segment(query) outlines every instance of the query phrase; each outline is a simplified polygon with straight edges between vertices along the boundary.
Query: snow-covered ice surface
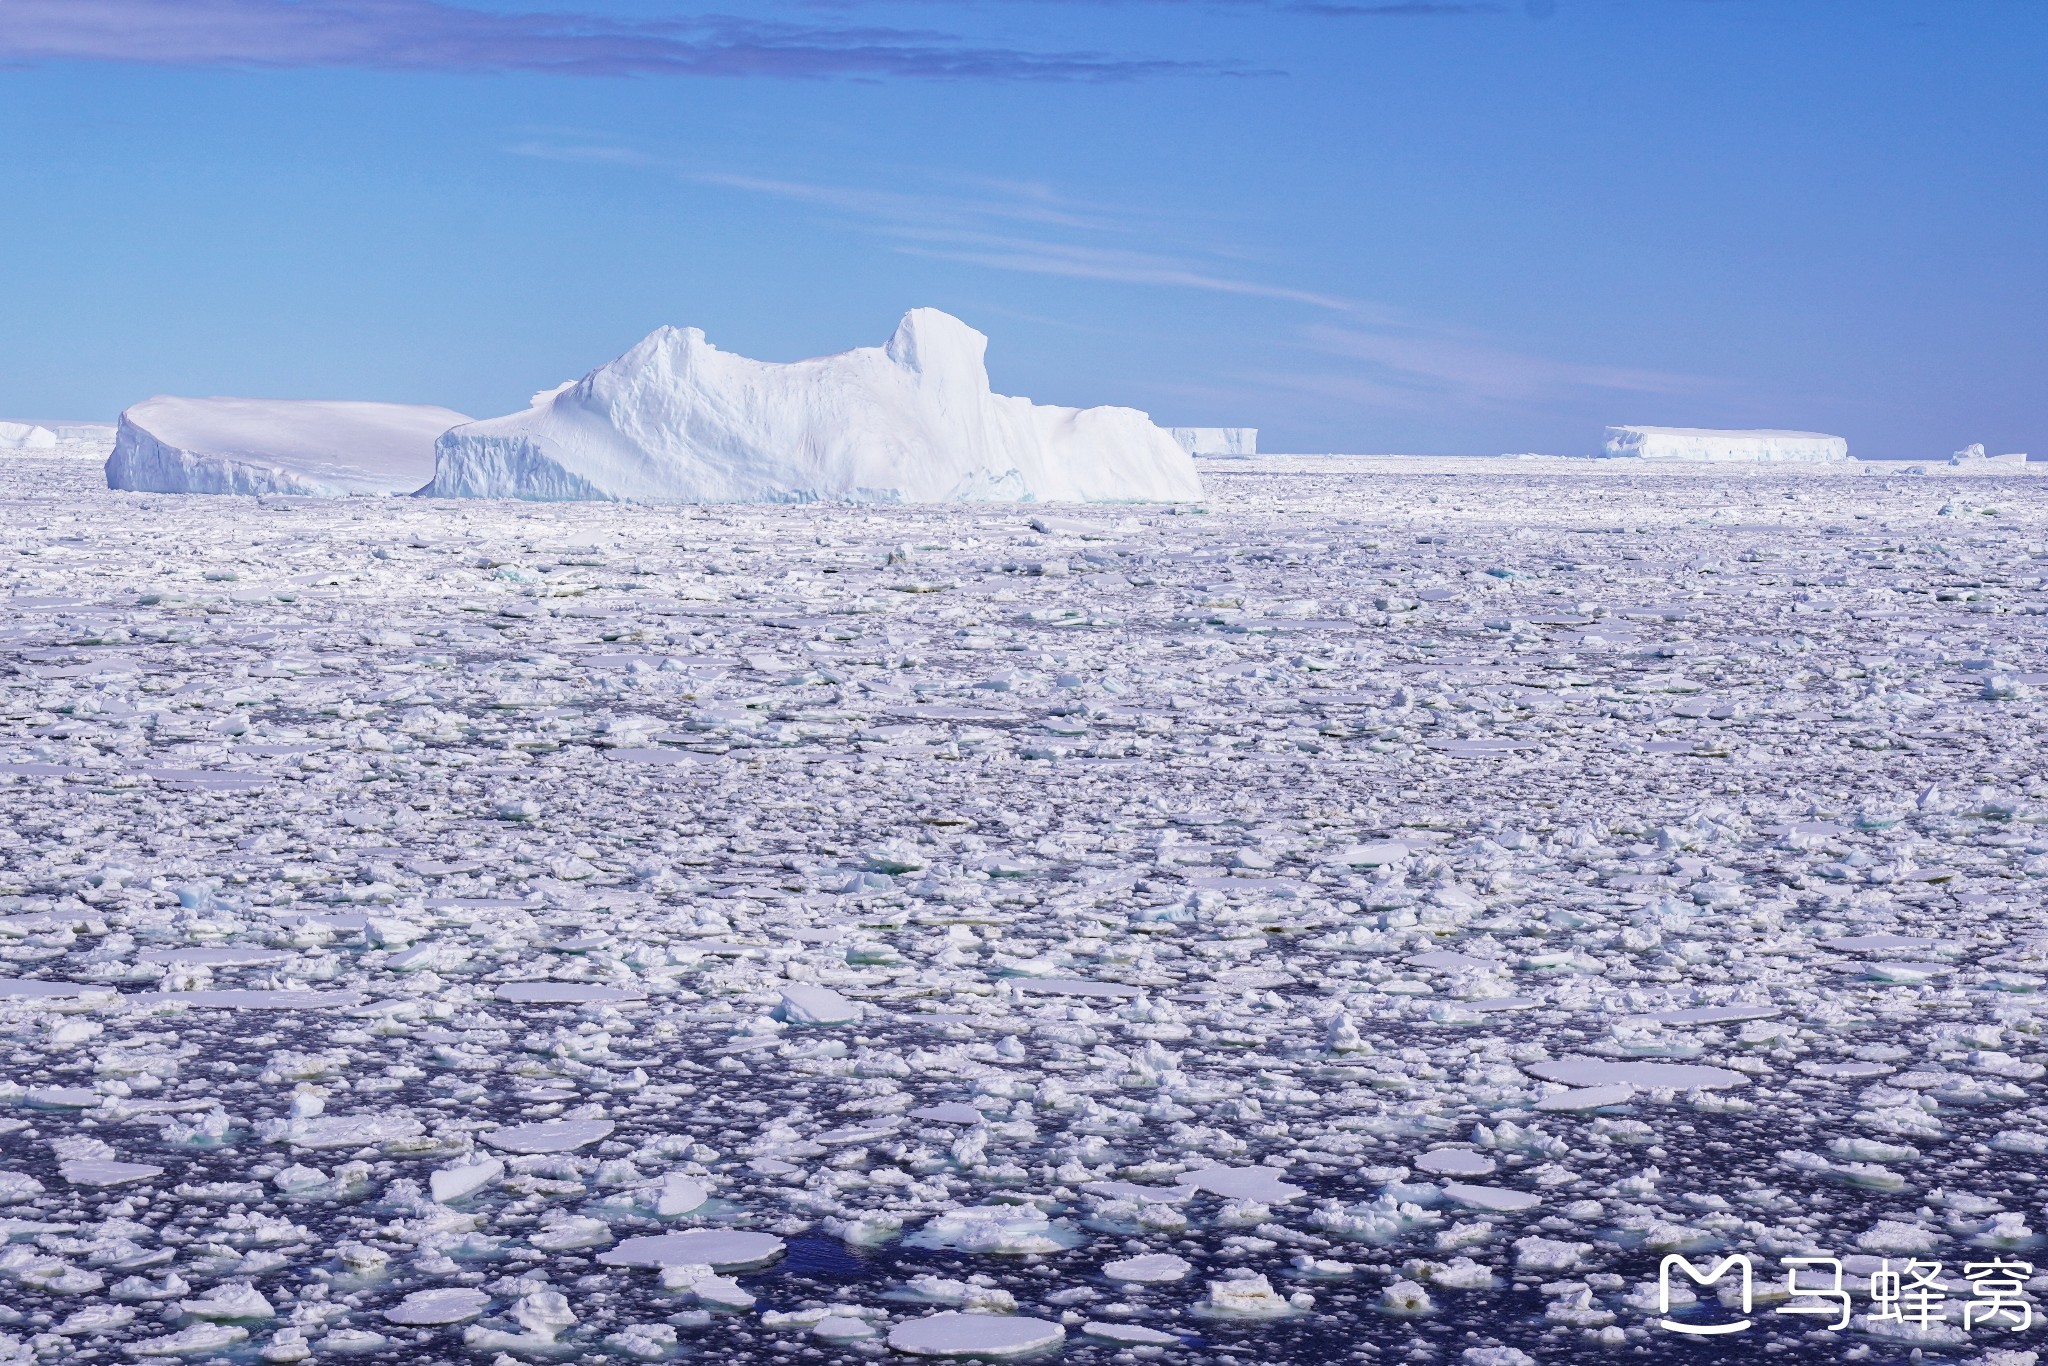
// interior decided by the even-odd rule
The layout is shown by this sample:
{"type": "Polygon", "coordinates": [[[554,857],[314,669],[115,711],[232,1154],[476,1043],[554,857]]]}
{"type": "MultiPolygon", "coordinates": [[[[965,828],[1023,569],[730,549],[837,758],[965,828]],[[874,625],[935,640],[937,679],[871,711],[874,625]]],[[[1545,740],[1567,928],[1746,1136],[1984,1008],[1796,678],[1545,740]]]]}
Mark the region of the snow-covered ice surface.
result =
{"type": "Polygon", "coordinates": [[[537,395],[528,411],[461,426],[439,440],[432,494],[444,497],[705,502],[1167,502],[1202,496],[1195,464],[1174,438],[1133,408],[1059,408],[992,392],[984,358],[988,338],[947,313],[922,307],[905,314],[888,344],[782,365],[720,352],[699,329],[662,328],[580,380],[537,395]]]}
{"type": "Polygon", "coordinates": [[[411,494],[433,478],[436,438],[468,417],[452,410],[431,406],[349,401],[158,397],[133,405],[122,414],[105,472],[108,488],[161,493],[330,496],[411,494]]]}
{"type": "Polygon", "coordinates": [[[1904,1361],[2034,1345],[1997,1327],[1910,1343],[1761,1311],[1748,1335],[1678,1345],[1643,1289],[1665,1251],[1838,1254],[1862,1277],[1883,1257],[2039,1259],[2048,1132],[2048,829],[2042,757],[2048,489],[2028,477],[1941,486],[1903,475],[1432,472],[1313,462],[1214,471],[1208,504],[1080,523],[991,506],[711,508],[174,497],[106,492],[77,461],[0,461],[0,651],[0,1011],[10,1040],[0,1078],[0,1360],[857,1361],[892,1352],[1037,1351],[1076,1361],[1904,1361]]]}

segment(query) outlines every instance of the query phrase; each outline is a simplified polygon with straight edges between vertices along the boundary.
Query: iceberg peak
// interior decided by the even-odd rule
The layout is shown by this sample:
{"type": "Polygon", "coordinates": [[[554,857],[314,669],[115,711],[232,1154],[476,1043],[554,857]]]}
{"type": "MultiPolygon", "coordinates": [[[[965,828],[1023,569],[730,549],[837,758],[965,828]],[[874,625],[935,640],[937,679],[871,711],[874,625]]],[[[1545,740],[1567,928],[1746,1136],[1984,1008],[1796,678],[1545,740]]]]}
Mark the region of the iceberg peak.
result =
{"type": "Polygon", "coordinates": [[[884,350],[888,357],[902,367],[913,372],[944,374],[955,372],[975,380],[983,390],[989,387],[984,363],[988,337],[953,316],[931,307],[919,307],[906,312],[884,350]]]}

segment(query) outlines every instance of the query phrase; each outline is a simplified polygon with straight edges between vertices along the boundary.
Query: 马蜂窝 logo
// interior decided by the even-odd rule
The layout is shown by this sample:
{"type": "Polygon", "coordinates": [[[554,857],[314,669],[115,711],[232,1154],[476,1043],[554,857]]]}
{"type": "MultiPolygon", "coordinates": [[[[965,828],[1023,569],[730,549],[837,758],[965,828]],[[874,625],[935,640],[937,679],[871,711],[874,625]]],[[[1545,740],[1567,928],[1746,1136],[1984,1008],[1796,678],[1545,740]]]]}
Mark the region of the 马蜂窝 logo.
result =
{"type": "MultiPolygon", "coordinates": [[[[1754,1266],[1748,1254],[1734,1253],[1706,1269],[1675,1253],[1661,1259],[1658,1280],[1659,1327],[1688,1336],[1716,1336],[1742,1332],[1753,1326],[1754,1266]],[[1718,1293],[1723,1304],[1741,1317],[1694,1323],[1671,1317],[1675,1272],[1701,1287],[1736,1278],[1718,1293]]],[[[1957,1285],[1947,1277],[1942,1263],[1909,1260],[1897,1268],[1886,1258],[1855,1282],[1868,1296],[1866,1319],[1873,1329],[1888,1322],[1919,1331],[1950,1320],[1948,1298],[1957,1285]]],[[[1961,1278],[1972,1295],[1962,1306],[1961,1325],[1966,1334],[1986,1326],[2016,1333],[2031,1329],[2035,1314],[2026,1289],[2035,1269],[2031,1263],[1995,1257],[1989,1261],[1964,1263],[1961,1278]]],[[[1821,1331],[1840,1331],[1851,1326],[1853,1303],[1842,1260],[1834,1257],[1808,1256],[1781,1258],[1785,1274],[1784,1303],[1774,1310],[1775,1314],[1826,1317],[1821,1331]]]]}
{"type": "Polygon", "coordinates": [[[1685,1257],[1673,1254],[1662,1258],[1658,1276],[1660,1325],[1667,1330],[1683,1334],[1705,1336],[1728,1334],[1747,1330],[1751,1325],[1750,1314],[1753,1301],[1753,1268],[1749,1258],[1742,1254],[1730,1255],[1710,1272],[1704,1272],[1685,1257]],[[1672,1271],[1679,1269],[1695,1284],[1703,1286],[1717,1283],[1732,1270],[1739,1271],[1739,1305],[1742,1318],[1725,1322],[1701,1324],[1684,1322],[1670,1317],[1671,1307],[1672,1271]]]}

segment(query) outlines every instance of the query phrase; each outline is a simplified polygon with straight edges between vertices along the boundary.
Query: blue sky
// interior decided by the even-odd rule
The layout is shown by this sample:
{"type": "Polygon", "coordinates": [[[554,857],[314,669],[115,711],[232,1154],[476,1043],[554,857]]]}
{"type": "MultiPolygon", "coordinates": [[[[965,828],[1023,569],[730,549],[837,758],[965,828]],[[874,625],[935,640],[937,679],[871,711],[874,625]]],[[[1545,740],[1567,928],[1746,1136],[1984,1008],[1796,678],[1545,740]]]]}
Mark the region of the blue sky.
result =
{"type": "Polygon", "coordinates": [[[0,416],[105,417],[154,392],[430,401],[489,416],[611,357],[659,323],[701,326],[720,347],[778,360],[881,342],[905,307],[942,306],[988,333],[995,386],[1051,403],[1130,403],[1171,424],[1256,424],[1264,449],[1473,453],[1592,450],[1606,422],[1789,427],[1844,433],[1859,455],[1928,457],[1971,441],[2048,456],[2048,9],[2042,0],[992,0],[910,3],[823,0],[710,7],[639,0],[0,0],[0,416]]]}

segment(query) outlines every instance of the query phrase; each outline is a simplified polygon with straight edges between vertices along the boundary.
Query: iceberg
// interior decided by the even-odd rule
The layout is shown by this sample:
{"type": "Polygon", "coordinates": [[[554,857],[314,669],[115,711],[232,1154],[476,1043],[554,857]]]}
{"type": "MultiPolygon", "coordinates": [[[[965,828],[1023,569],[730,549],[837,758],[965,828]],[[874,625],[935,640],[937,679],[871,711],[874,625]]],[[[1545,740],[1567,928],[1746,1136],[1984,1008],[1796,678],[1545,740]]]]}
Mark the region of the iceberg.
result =
{"type": "Polygon", "coordinates": [[[1173,439],[1191,455],[1215,457],[1251,456],[1256,454],[1257,429],[1246,427],[1216,428],[1190,427],[1177,427],[1170,429],[1173,439]]]}
{"type": "Polygon", "coordinates": [[[322,496],[411,494],[434,477],[434,440],[451,427],[470,421],[466,415],[441,407],[370,402],[158,397],[131,406],[121,416],[106,472],[108,488],[162,493],[279,494],[322,496]]]}
{"type": "Polygon", "coordinates": [[[1845,461],[1849,458],[1846,438],[1818,433],[1777,430],[1724,430],[1625,425],[1607,427],[1604,452],[1607,457],[1730,463],[1815,463],[1845,461]]]}
{"type": "Polygon", "coordinates": [[[922,307],[905,314],[889,343],[785,365],[719,352],[698,329],[659,328],[623,355],[578,380],[538,395],[525,412],[459,426],[440,437],[429,496],[685,502],[1137,502],[1195,500],[1203,493],[1192,460],[1167,433],[1133,408],[1058,408],[992,392],[984,363],[986,337],[942,311],[922,307]]]}
{"type": "Polygon", "coordinates": [[[58,444],[58,434],[49,428],[38,424],[22,422],[0,421],[0,450],[53,450],[58,444]]]}
{"type": "Polygon", "coordinates": [[[1982,443],[1972,443],[1954,453],[1948,462],[1950,466],[1971,469],[1982,469],[1988,466],[2025,466],[2028,461],[2027,454],[2020,452],[1989,455],[1982,443]]]}

